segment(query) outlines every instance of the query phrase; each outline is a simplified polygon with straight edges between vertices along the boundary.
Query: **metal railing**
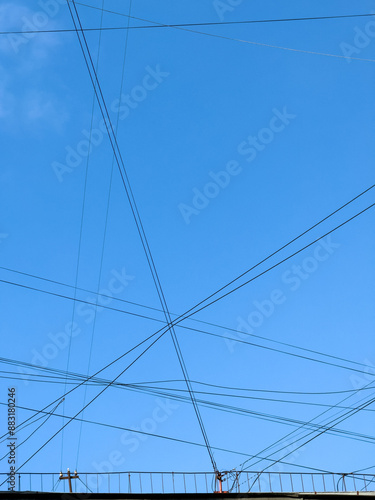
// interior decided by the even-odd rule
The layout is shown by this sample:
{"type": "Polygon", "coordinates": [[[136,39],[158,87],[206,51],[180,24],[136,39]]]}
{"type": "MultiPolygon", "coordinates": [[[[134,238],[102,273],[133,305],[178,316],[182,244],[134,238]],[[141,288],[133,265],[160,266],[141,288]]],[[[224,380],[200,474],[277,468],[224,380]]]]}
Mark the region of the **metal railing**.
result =
{"type": "MultiPolygon", "coordinates": [[[[354,492],[362,492],[375,491],[375,474],[306,473],[270,472],[231,471],[222,473],[222,491],[230,493],[244,493],[248,492],[263,493],[273,492],[277,493],[354,492]]],[[[78,478],[72,479],[71,483],[73,492],[82,493],[143,493],[147,494],[158,493],[210,493],[220,490],[220,483],[213,472],[115,472],[103,473],[83,472],[77,471],[78,478]]],[[[68,481],[62,480],[60,473],[23,473],[16,473],[16,484],[15,491],[62,492],[69,492],[69,487],[68,481]]],[[[7,473],[0,473],[0,484],[7,479],[7,473]]],[[[7,490],[9,485],[5,481],[0,490],[7,490]]]]}

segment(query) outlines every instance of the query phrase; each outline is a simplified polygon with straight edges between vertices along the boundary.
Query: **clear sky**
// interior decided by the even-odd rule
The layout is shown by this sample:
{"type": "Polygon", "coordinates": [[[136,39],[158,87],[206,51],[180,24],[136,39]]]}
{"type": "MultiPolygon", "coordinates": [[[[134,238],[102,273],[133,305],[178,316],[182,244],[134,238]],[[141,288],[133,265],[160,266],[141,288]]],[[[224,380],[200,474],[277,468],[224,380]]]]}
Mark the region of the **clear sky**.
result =
{"type": "MultiPolygon", "coordinates": [[[[368,17],[190,27],[205,34],[170,28],[88,31],[87,39],[169,309],[176,315],[184,312],[374,184],[375,21],[368,17]]],[[[58,376],[49,368],[91,375],[163,326],[163,313],[143,307],[161,308],[97,103],[93,104],[93,89],[75,32],[60,33],[0,35],[1,220],[0,231],[1,357],[48,368],[45,372],[1,363],[1,370],[58,376]],[[102,305],[156,318],[159,322],[108,309],[70,300],[93,301],[99,288],[102,305]],[[62,295],[51,295],[24,286],[62,295]],[[88,156],[90,128],[92,145],[88,156]]],[[[191,381],[228,387],[220,389],[193,383],[195,390],[226,395],[196,394],[197,398],[220,406],[200,406],[210,445],[248,454],[283,458],[282,445],[293,449],[294,434],[266,453],[264,449],[294,430],[303,436],[295,421],[309,421],[328,409],[315,423],[329,422],[346,409],[319,405],[339,405],[352,408],[374,397],[375,389],[327,395],[280,394],[265,391],[327,392],[360,389],[374,382],[374,279],[374,208],[198,314],[193,318],[228,327],[231,331],[186,319],[181,325],[225,336],[230,340],[179,327],[175,327],[191,381]],[[345,366],[341,368],[243,343],[237,339],[345,366]],[[351,363],[272,342],[286,343],[357,362],[351,363]],[[222,411],[225,404],[236,408],[235,413],[222,411]],[[253,389],[261,392],[238,391],[231,388],[253,389]]],[[[374,0],[289,1],[215,0],[114,0],[86,0],[77,5],[83,27],[127,27],[127,14],[146,20],[130,19],[130,27],[151,25],[146,19],[164,24],[199,23],[363,14],[374,12],[374,0]]],[[[85,423],[72,422],[21,470],[56,472],[67,467],[96,472],[110,463],[112,470],[212,470],[207,449],[85,423]]],[[[84,411],[84,419],[204,443],[191,403],[167,399],[164,395],[111,387],[84,411]]],[[[344,433],[322,435],[269,470],[299,470],[298,465],[331,471],[352,471],[374,465],[373,441],[344,433]]],[[[0,4],[1,31],[73,29],[67,4],[58,0],[19,0],[0,4]]],[[[124,384],[178,380],[153,385],[186,397],[183,378],[171,338],[167,333],[118,380],[124,384]]],[[[7,403],[7,387],[16,387],[18,405],[39,410],[61,396],[73,385],[64,386],[63,377],[38,382],[15,377],[1,380],[0,402],[7,403]]],[[[375,202],[373,189],[247,275],[248,279],[281,261],[375,202]]],[[[16,453],[19,466],[62,426],[62,417],[52,416],[16,453]]],[[[55,412],[72,416],[104,387],[96,385],[75,390],[55,412]]],[[[342,430],[374,436],[373,405],[337,425],[342,430]]],[[[246,456],[214,450],[219,470],[238,468],[246,456]]],[[[142,347],[100,374],[111,381],[142,351],[142,347]]],[[[0,409],[2,435],[6,430],[6,407],[0,409]]],[[[19,433],[19,441],[27,437],[42,421],[19,433]]],[[[32,413],[17,409],[19,424],[32,413]]],[[[258,471],[273,462],[265,460],[252,467],[258,471]]],[[[0,471],[9,470],[5,459],[0,471]]]]}

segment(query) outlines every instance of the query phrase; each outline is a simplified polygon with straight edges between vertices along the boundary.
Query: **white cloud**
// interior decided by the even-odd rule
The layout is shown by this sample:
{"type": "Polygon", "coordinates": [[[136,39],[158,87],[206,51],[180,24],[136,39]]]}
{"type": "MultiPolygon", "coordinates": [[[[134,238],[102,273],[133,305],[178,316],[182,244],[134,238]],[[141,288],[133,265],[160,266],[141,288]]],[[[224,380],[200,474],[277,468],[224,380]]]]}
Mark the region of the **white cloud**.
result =
{"type": "MultiPolygon", "coordinates": [[[[43,70],[48,71],[48,66],[52,58],[56,58],[56,50],[62,43],[62,35],[51,33],[45,34],[17,34],[0,36],[0,52],[4,54],[2,66],[0,64],[0,117],[7,128],[15,128],[21,126],[35,130],[46,125],[50,126],[60,132],[69,117],[63,102],[60,98],[43,85],[43,70]]],[[[5,3],[0,6],[0,31],[22,31],[26,30],[54,28],[56,24],[53,18],[58,15],[62,7],[54,0],[55,9],[50,16],[42,10],[32,10],[28,7],[17,3],[5,3]]]]}
{"type": "MultiPolygon", "coordinates": [[[[0,51],[10,56],[16,55],[20,57],[25,61],[30,60],[30,56],[34,61],[47,58],[51,50],[56,46],[62,44],[61,35],[54,33],[39,34],[37,33],[15,33],[0,36],[0,51]]],[[[56,8],[52,15],[49,15],[41,9],[33,11],[27,6],[15,3],[5,3],[0,6],[0,31],[28,31],[50,29],[55,29],[57,26],[54,17],[58,15],[62,6],[56,2],[56,8]]]]}
{"type": "Polygon", "coordinates": [[[60,130],[69,119],[69,115],[60,101],[54,98],[53,94],[49,94],[43,91],[38,91],[32,90],[27,93],[23,101],[21,104],[23,117],[25,121],[31,124],[43,122],[52,125],[55,129],[60,130]]]}

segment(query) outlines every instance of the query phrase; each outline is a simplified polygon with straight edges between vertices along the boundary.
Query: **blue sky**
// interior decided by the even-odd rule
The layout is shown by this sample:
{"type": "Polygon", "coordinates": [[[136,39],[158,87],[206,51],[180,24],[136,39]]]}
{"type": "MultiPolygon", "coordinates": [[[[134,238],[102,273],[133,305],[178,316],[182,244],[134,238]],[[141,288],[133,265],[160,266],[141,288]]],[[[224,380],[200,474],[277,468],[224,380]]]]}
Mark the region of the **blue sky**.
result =
{"type": "MultiPolygon", "coordinates": [[[[125,30],[89,32],[87,38],[111,117],[170,311],[179,315],[373,184],[375,33],[372,18],[342,19],[191,28],[207,35],[169,28],[129,30],[124,70],[125,30]]],[[[2,267],[112,295],[107,305],[163,319],[161,313],[118,302],[122,299],[156,308],[160,306],[107,136],[101,130],[101,117],[75,32],[9,36],[1,35],[0,125],[2,141],[0,254],[2,267]],[[91,125],[93,147],[87,157],[87,142],[91,125]]],[[[355,361],[357,373],[180,328],[176,329],[191,380],[226,386],[266,390],[323,392],[356,389],[372,382],[374,371],[374,256],[373,209],[243,288],[193,317],[237,330],[245,322],[248,332],[355,361]]],[[[1,282],[2,357],[85,374],[93,373],[161,327],[159,323],[101,308],[93,322],[93,307],[1,282]],[[72,320],[76,324],[68,361],[67,331],[72,320]]],[[[25,466],[25,471],[55,471],[68,467],[95,472],[114,450],[121,454],[121,464],[113,464],[113,470],[211,470],[206,449],[150,438],[129,442],[123,431],[73,423],[64,432],[64,449],[60,434],[25,466]]],[[[332,1],[328,4],[313,1],[263,2],[242,1],[232,8],[229,1],[132,1],[131,15],[165,24],[289,18],[372,13],[374,1],[332,1]]],[[[163,397],[110,388],[85,411],[85,418],[125,427],[150,428],[156,433],[203,443],[191,405],[181,402],[166,408],[163,397]],[[155,422],[155,411],[164,417],[155,422]]],[[[202,415],[211,445],[254,455],[296,428],[202,407],[202,415]]],[[[285,470],[301,465],[332,471],[350,471],[373,465],[372,444],[325,434],[299,451],[285,470]]],[[[28,1],[4,2],[1,7],[1,31],[73,28],[65,2],[28,1]]],[[[119,380],[127,384],[183,378],[170,337],[166,335],[119,380]]],[[[308,421],[325,409],[317,406],[201,395],[212,400],[259,412],[308,421]]],[[[64,385],[3,379],[0,400],[6,402],[8,385],[16,386],[19,405],[39,409],[64,394],[64,385]]],[[[371,191],[269,261],[272,266],[373,203],[374,196],[371,191]]],[[[83,27],[127,26],[127,17],[77,5],[83,27]]],[[[62,419],[53,416],[18,452],[19,466],[60,427],[62,419]]],[[[73,297],[75,290],[1,269],[1,279],[73,297]]],[[[342,429],[374,435],[372,411],[363,411],[339,425],[342,429]]],[[[286,396],[282,399],[335,405],[346,395],[286,396]]],[[[84,405],[84,389],[78,389],[65,401],[65,414],[72,415],[84,405]]],[[[214,452],[219,469],[234,469],[244,457],[222,452],[214,452]]],[[[103,0],[104,9],[129,14],[129,1],[103,0]]],[[[127,357],[103,373],[103,377],[113,379],[134,357],[127,357]]],[[[251,342],[256,339],[205,325],[207,331],[251,342]]],[[[345,404],[354,406],[373,391],[355,393],[345,404]]],[[[76,298],[94,300],[94,294],[77,290],[76,298]]],[[[85,401],[97,394],[99,387],[89,387],[85,401]]],[[[89,0],[87,4],[101,8],[102,0],[89,0]]],[[[130,26],[145,25],[145,21],[130,20],[130,26]]],[[[30,413],[19,410],[20,422],[30,413]]],[[[5,430],[6,414],[2,407],[1,418],[5,430]]],[[[199,323],[185,321],[184,326],[196,327],[199,323]]],[[[280,347],[265,340],[262,345],[280,347]]]]}

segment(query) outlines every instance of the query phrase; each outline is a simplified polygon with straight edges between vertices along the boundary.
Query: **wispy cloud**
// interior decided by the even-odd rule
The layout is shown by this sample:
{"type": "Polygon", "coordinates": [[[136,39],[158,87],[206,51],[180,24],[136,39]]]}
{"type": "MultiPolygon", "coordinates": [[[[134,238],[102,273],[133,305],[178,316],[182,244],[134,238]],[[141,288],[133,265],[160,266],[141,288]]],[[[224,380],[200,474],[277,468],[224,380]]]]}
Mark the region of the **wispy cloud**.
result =
{"type": "MultiPolygon", "coordinates": [[[[69,116],[64,104],[60,97],[44,87],[42,75],[52,59],[56,57],[56,52],[62,44],[62,37],[57,34],[24,34],[4,35],[0,37],[0,51],[3,55],[3,62],[0,66],[0,117],[8,129],[16,126],[33,127],[48,125],[60,132],[64,124],[68,120],[69,116]]],[[[57,1],[55,10],[48,13],[41,10],[31,10],[28,6],[17,3],[9,3],[0,4],[0,31],[21,31],[56,27],[55,15],[57,18],[61,8],[57,1]]]]}
{"type": "Polygon", "coordinates": [[[60,34],[56,33],[39,34],[37,33],[25,33],[28,31],[48,29],[54,29],[58,27],[56,18],[60,12],[61,6],[56,1],[56,9],[49,14],[43,10],[31,10],[28,6],[15,3],[5,3],[0,6],[0,31],[8,31],[25,32],[2,35],[0,38],[0,51],[4,54],[12,57],[17,56],[25,62],[29,62],[32,58],[34,65],[40,60],[48,58],[51,50],[62,43],[62,38],[60,34]]]}

